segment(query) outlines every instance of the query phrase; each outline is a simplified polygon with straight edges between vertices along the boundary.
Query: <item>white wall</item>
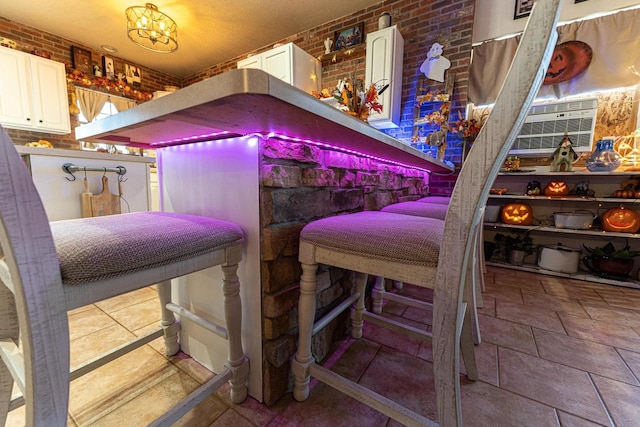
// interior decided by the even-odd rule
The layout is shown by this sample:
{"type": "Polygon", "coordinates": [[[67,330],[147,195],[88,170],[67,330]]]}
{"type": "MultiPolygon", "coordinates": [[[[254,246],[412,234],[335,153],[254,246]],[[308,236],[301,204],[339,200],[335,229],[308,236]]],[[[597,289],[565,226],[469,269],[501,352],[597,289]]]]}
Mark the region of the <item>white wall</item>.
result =
{"type": "MultiPolygon", "coordinates": [[[[523,31],[528,18],[514,20],[515,0],[476,0],[473,41],[475,43],[523,31]]],[[[631,6],[640,5],[640,1],[636,0],[589,0],[576,4],[571,0],[562,0],[560,22],[570,21],[596,13],[610,11],[631,6]]]]}

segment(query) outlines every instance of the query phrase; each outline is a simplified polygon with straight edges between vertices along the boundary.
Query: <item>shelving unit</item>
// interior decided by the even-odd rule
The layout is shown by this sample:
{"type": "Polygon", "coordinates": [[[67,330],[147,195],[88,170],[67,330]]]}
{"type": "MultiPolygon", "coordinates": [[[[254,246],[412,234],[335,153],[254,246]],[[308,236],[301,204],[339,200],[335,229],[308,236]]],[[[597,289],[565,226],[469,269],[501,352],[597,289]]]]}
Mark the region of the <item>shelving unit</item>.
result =
{"type": "MultiPolygon", "coordinates": [[[[632,209],[640,210],[640,199],[619,198],[611,196],[615,190],[620,189],[620,182],[634,176],[640,176],[638,172],[593,173],[585,169],[579,169],[572,172],[548,172],[548,167],[537,167],[530,170],[519,172],[501,172],[494,183],[494,188],[509,188],[506,194],[489,196],[488,205],[503,205],[517,200],[528,204],[532,207],[536,224],[527,226],[505,224],[501,222],[484,222],[485,241],[492,241],[496,233],[506,233],[527,230],[531,233],[535,244],[540,245],[564,244],[575,249],[582,249],[583,245],[591,247],[598,246],[611,242],[618,248],[628,243],[633,250],[640,250],[640,233],[605,232],[595,222],[593,228],[585,230],[561,228],[556,228],[553,224],[553,212],[589,211],[598,217],[609,209],[621,204],[632,209]],[[577,196],[573,195],[560,197],[546,196],[530,196],[525,194],[527,183],[534,180],[540,182],[542,189],[549,181],[564,181],[573,189],[579,182],[588,181],[589,189],[594,191],[594,197],[577,196]]],[[[576,279],[627,287],[640,288],[640,281],[636,280],[640,263],[636,260],[636,264],[629,278],[619,278],[605,277],[588,272],[581,262],[580,270],[575,274],[560,273],[539,268],[533,255],[526,259],[529,263],[522,266],[517,266],[501,262],[486,262],[490,265],[576,279]]]]}
{"type": "Polygon", "coordinates": [[[356,57],[360,56],[365,53],[366,49],[366,43],[363,43],[347,48],[321,55],[316,58],[321,62],[323,66],[331,65],[342,61],[346,59],[352,59],[356,57]]]}

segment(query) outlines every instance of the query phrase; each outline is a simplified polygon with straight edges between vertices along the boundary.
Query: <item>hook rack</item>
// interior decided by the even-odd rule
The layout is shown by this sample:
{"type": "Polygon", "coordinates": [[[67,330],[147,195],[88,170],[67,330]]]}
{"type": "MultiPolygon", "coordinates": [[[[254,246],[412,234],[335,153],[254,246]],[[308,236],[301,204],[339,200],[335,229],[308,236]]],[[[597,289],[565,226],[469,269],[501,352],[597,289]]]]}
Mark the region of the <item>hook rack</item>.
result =
{"type": "Polygon", "coordinates": [[[83,167],[77,166],[71,163],[66,163],[62,165],[62,170],[66,173],[70,174],[73,178],[65,177],[68,181],[74,181],[77,179],[73,172],[82,171],[86,172],[88,171],[108,173],[109,172],[115,173],[119,175],[119,180],[121,180],[122,176],[126,174],[127,170],[124,166],[118,166],[110,168],[104,167],[101,168],[97,167],[83,167]]]}

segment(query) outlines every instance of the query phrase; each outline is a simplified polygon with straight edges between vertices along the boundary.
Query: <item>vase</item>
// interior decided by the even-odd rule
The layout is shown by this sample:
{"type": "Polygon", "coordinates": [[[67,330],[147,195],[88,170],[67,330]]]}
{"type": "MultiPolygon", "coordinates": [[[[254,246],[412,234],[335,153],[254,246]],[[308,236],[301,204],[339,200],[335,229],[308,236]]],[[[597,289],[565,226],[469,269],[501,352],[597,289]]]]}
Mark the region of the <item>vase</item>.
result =
{"type": "Polygon", "coordinates": [[[379,19],[378,23],[379,29],[380,30],[390,27],[391,23],[391,17],[390,13],[386,12],[383,12],[379,19]]]}
{"type": "Polygon", "coordinates": [[[620,166],[622,157],[613,149],[613,140],[609,139],[605,139],[596,142],[596,150],[586,159],[586,166],[589,171],[594,172],[612,172],[620,166]]]}

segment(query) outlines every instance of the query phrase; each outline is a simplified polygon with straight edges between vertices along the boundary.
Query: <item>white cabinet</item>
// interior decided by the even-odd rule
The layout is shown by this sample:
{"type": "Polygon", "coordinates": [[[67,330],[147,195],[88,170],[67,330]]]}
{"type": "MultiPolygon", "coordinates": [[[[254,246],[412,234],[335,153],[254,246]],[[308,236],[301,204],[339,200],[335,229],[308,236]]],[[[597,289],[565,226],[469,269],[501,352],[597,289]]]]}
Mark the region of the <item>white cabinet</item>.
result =
{"type": "MultiPolygon", "coordinates": [[[[600,247],[610,242],[619,250],[628,243],[632,250],[640,250],[640,233],[605,232],[596,220],[592,228],[581,230],[554,227],[553,216],[554,212],[588,212],[599,218],[609,209],[622,205],[631,209],[640,210],[638,203],[640,199],[627,199],[612,197],[613,191],[620,189],[620,183],[633,176],[638,176],[637,172],[616,172],[610,173],[590,172],[585,169],[572,172],[548,172],[549,168],[532,168],[532,172],[500,173],[493,185],[494,188],[509,189],[505,195],[490,195],[487,205],[503,206],[508,203],[523,202],[531,206],[534,218],[539,222],[527,226],[505,224],[500,221],[484,223],[485,241],[493,241],[496,233],[508,234],[519,233],[528,230],[535,245],[553,245],[562,244],[587,254],[582,245],[589,247],[600,247]],[[537,196],[524,196],[527,186],[530,181],[538,181],[543,189],[551,181],[564,182],[573,190],[580,183],[588,182],[588,188],[594,191],[593,195],[582,197],[571,195],[559,197],[537,196]]],[[[589,272],[581,261],[579,273],[571,275],[549,271],[536,266],[536,254],[526,257],[524,266],[516,266],[498,261],[489,264],[510,268],[536,272],[556,276],[566,276],[577,279],[630,287],[640,288],[640,280],[636,280],[640,264],[640,258],[636,258],[635,267],[629,277],[621,278],[589,272]]]]}
{"type": "Polygon", "coordinates": [[[368,123],[372,126],[379,129],[398,128],[400,121],[403,69],[404,39],[395,25],[387,28],[367,34],[366,41],[366,58],[365,79],[366,87],[373,83],[379,88],[387,84],[390,86],[379,97],[379,102],[383,107],[382,113],[372,112],[368,118],[368,123]]]}
{"type": "Polygon", "coordinates": [[[286,44],[247,58],[237,62],[237,69],[248,68],[260,69],[308,93],[315,91],[320,92],[321,88],[321,77],[322,71],[320,62],[315,58],[303,50],[293,43],[286,44]]]}
{"type": "Polygon", "coordinates": [[[70,121],[64,64],[58,62],[6,48],[0,48],[0,115],[0,122],[4,127],[60,134],[70,134],[70,121]]]}

